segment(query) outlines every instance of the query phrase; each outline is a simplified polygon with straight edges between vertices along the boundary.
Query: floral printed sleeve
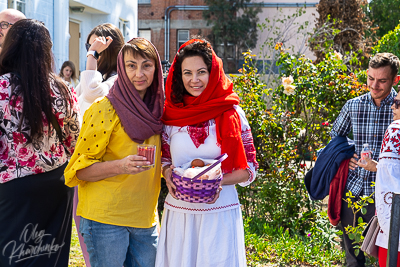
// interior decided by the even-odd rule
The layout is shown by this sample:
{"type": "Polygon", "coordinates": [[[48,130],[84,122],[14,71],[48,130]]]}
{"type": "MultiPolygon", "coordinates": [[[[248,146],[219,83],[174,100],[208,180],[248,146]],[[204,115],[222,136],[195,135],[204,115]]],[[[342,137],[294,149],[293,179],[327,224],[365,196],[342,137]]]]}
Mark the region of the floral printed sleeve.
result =
{"type": "MultiPolygon", "coordinates": [[[[77,140],[79,135],[80,126],[79,119],[79,107],[76,94],[74,88],[71,86],[69,87],[71,94],[70,116],[65,117],[62,121],[62,125],[60,125],[63,129],[63,143],[69,157],[70,158],[74,151],[77,140]]],[[[58,112],[56,116],[59,122],[61,122],[59,115],[62,113],[58,112]]]]}

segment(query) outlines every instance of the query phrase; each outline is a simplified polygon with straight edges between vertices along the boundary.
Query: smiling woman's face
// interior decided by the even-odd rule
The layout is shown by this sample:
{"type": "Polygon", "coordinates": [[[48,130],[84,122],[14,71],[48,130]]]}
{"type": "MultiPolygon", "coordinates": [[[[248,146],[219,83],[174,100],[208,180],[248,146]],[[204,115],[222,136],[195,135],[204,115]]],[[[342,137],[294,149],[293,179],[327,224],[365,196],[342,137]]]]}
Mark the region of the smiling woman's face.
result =
{"type": "Polygon", "coordinates": [[[182,63],[182,80],[185,88],[189,94],[196,97],[200,95],[204,91],[207,86],[209,79],[210,74],[208,70],[207,66],[201,56],[193,56],[184,59],[182,63]]]}
{"type": "Polygon", "coordinates": [[[155,68],[155,64],[154,60],[142,57],[138,55],[135,58],[132,53],[128,52],[124,54],[125,71],[128,77],[131,82],[135,87],[142,99],[143,99],[148,87],[152,84],[154,78],[155,68]]]}

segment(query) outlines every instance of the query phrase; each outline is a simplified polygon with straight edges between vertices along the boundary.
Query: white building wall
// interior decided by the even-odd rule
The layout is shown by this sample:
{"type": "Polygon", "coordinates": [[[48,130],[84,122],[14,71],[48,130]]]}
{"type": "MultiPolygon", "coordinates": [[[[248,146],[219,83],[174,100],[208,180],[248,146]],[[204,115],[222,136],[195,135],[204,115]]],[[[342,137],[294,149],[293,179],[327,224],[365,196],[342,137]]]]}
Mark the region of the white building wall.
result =
{"type": "MultiPolygon", "coordinates": [[[[26,10],[25,15],[29,18],[37,19],[45,23],[50,32],[53,42],[53,51],[56,63],[56,71],[58,71],[64,61],[69,60],[69,22],[70,20],[80,24],[81,41],[80,44],[80,69],[84,71],[86,63],[86,53],[85,44],[87,36],[94,27],[100,24],[108,22],[113,24],[119,27],[119,22],[120,18],[128,22],[126,41],[137,36],[138,30],[138,5],[137,0],[41,0],[26,0],[26,10]],[[81,6],[85,8],[83,13],[72,12],[69,6],[81,6]]],[[[0,0],[0,10],[7,9],[7,0],[0,0]]]]}
{"type": "MultiPolygon", "coordinates": [[[[297,4],[301,7],[303,7],[306,12],[298,18],[295,22],[298,25],[304,25],[307,21],[309,24],[305,31],[311,32],[315,26],[316,17],[314,15],[319,15],[315,7],[308,7],[304,8],[305,3],[311,4],[318,3],[320,0],[307,0],[303,1],[299,0],[276,0],[272,1],[260,0],[254,0],[251,2],[262,2],[272,4],[277,4],[276,7],[263,7],[262,11],[259,15],[259,24],[266,23],[267,25],[266,19],[270,20],[269,26],[273,24],[273,20],[284,19],[296,13],[297,9],[296,7],[285,7],[284,4],[297,4]]],[[[293,25],[290,30],[286,34],[293,37],[285,44],[285,48],[293,47],[293,52],[297,53],[298,52],[304,53],[308,57],[314,59],[315,57],[311,51],[306,47],[305,40],[308,38],[296,33],[298,26],[293,25]]],[[[264,42],[272,37],[276,36],[266,30],[262,31],[258,28],[258,40],[256,48],[253,51],[259,59],[265,58],[268,59],[271,52],[265,47],[263,47],[264,42]]]]}
{"type": "Polygon", "coordinates": [[[104,23],[111,23],[119,27],[119,22],[120,18],[124,20],[129,21],[128,26],[128,31],[126,41],[134,37],[137,37],[138,29],[137,9],[138,10],[137,0],[116,0],[112,1],[106,0],[82,0],[80,1],[70,1],[70,6],[84,6],[86,10],[82,13],[79,13],[69,10],[69,20],[73,21],[80,24],[81,39],[80,46],[80,69],[84,71],[86,64],[86,52],[85,45],[88,35],[93,28],[98,25],[104,23]]]}
{"type": "Polygon", "coordinates": [[[7,0],[0,0],[0,10],[6,9],[7,7],[7,0]]]}

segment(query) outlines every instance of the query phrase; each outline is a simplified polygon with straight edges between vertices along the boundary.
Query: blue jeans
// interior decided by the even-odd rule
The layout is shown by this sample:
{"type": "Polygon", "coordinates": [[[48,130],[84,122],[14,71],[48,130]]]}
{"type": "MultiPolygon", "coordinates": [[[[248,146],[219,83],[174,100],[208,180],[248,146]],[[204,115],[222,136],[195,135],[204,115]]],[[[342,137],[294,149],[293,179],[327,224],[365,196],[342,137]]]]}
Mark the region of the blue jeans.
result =
{"type": "Polygon", "coordinates": [[[120,226],[105,224],[101,223],[81,217],[80,227],[80,231],[84,239],[89,255],[91,267],[122,267],[155,267],[156,250],[158,242],[158,235],[156,226],[149,228],[137,228],[120,226]]]}

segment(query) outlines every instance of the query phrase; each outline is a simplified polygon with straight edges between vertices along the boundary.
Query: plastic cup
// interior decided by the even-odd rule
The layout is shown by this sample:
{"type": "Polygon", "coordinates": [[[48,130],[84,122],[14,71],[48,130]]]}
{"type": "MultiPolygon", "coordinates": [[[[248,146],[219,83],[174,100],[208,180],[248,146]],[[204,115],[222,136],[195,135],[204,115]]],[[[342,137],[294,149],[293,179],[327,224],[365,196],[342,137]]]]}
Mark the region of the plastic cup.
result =
{"type": "Polygon", "coordinates": [[[146,160],[150,162],[150,165],[142,166],[145,167],[154,167],[155,161],[156,147],[155,145],[145,144],[138,144],[137,147],[137,155],[141,156],[146,157],[146,160]]]}

